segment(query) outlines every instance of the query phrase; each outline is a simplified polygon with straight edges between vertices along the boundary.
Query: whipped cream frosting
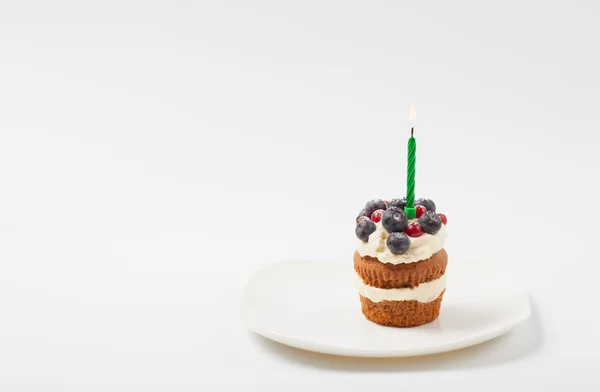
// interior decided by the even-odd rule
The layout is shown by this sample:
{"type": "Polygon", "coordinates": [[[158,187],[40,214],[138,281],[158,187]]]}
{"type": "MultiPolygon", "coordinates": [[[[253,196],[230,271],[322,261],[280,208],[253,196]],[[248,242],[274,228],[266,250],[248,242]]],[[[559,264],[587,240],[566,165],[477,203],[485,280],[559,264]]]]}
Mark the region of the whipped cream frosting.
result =
{"type": "Polygon", "coordinates": [[[446,275],[444,274],[439,278],[428,282],[422,283],[413,288],[387,289],[376,288],[365,284],[360,276],[356,274],[355,286],[360,294],[374,302],[379,302],[384,300],[393,301],[402,301],[415,300],[422,303],[426,303],[434,301],[442,292],[446,286],[446,275]]]}
{"type": "MultiPolygon", "coordinates": [[[[380,221],[376,225],[376,230],[369,237],[368,242],[358,241],[357,250],[361,256],[368,256],[375,257],[381,262],[394,264],[411,263],[426,259],[442,249],[447,236],[446,225],[442,225],[441,229],[434,235],[424,233],[418,237],[408,237],[411,242],[409,249],[403,254],[394,254],[386,247],[386,240],[389,234],[384,228],[380,221]]],[[[408,223],[418,222],[418,219],[411,219],[408,223]]]]}

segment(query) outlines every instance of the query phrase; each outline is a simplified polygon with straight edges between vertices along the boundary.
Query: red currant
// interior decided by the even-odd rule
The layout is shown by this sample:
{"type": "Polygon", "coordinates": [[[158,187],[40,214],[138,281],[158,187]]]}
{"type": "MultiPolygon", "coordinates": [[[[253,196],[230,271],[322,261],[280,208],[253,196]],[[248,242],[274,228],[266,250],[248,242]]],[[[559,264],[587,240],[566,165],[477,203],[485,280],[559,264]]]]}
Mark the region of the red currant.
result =
{"type": "Polygon", "coordinates": [[[426,212],[427,210],[424,206],[420,205],[418,205],[414,208],[416,208],[416,218],[419,218],[422,214],[426,212]]]}
{"type": "Polygon", "coordinates": [[[438,215],[441,219],[444,225],[448,224],[447,223],[447,219],[446,215],[442,213],[438,213],[438,215]]]}
{"type": "Polygon", "coordinates": [[[417,223],[413,223],[415,222],[409,224],[405,230],[404,229],[405,234],[411,237],[418,237],[422,235],[422,230],[421,226],[417,223]]]}
{"type": "Polygon", "coordinates": [[[371,220],[376,223],[381,221],[382,216],[384,212],[383,208],[378,210],[374,211],[371,216],[371,220]]]}
{"type": "Polygon", "coordinates": [[[389,207],[389,201],[385,200],[384,201],[385,205],[386,203],[386,207],[389,207]]]}

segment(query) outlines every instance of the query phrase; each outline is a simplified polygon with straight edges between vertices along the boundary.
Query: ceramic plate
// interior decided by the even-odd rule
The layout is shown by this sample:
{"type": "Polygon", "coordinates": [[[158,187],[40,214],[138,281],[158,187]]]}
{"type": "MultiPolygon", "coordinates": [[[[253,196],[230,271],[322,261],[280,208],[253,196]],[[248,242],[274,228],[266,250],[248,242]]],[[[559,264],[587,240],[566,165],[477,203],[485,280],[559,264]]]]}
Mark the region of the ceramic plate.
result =
{"type": "Polygon", "coordinates": [[[449,264],[447,268],[447,288],[443,300],[440,315],[434,322],[414,328],[394,328],[380,326],[367,320],[361,313],[359,297],[354,286],[354,271],[351,264],[345,263],[309,261],[283,261],[269,266],[257,272],[245,288],[242,301],[242,316],[250,329],[265,337],[286,345],[306,350],[337,355],[361,357],[397,357],[422,355],[451,351],[484,342],[507,332],[530,316],[530,307],[527,295],[515,277],[509,272],[494,266],[480,264],[456,266],[449,264]]]}

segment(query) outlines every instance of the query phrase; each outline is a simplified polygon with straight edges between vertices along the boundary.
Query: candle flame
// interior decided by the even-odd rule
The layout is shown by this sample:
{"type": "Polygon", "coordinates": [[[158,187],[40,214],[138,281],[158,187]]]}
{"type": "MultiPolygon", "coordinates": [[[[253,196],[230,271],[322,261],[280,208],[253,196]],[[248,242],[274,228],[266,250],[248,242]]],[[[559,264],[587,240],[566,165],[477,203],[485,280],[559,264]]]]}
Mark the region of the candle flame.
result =
{"type": "Polygon", "coordinates": [[[412,104],[410,108],[410,110],[409,121],[414,122],[416,121],[416,108],[414,104],[412,104]]]}

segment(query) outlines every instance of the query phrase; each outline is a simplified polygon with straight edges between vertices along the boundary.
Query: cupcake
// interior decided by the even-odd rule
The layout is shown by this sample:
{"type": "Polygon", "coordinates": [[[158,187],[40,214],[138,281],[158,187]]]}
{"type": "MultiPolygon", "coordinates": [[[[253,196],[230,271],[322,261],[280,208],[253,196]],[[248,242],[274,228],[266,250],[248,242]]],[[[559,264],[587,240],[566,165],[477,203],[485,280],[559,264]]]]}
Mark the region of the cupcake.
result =
{"type": "Polygon", "coordinates": [[[404,198],[388,202],[380,199],[369,201],[357,217],[355,233],[359,240],[354,256],[354,267],[356,274],[356,287],[360,296],[362,312],[368,320],[381,325],[395,327],[414,327],[434,321],[439,315],[441,305],[446,286],[446,268],[448,256],[444,248],[446,237],[446,215],[436,213],[436,205],[431,199],[418,199],[415,203],[416,213],[414,219],[408,219],[404,209],[406,203],[404,198]]]}

